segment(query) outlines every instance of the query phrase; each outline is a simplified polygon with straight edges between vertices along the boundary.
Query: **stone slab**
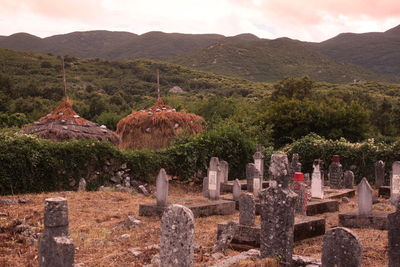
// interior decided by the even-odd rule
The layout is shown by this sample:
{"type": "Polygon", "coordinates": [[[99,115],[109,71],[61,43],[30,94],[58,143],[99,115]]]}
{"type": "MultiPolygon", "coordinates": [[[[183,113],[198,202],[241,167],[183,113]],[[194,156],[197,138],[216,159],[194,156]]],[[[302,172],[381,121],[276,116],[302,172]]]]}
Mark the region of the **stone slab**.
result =
{"type": "MultiPolygon", "coordinates": [[[[233,189],[233,183],[234,181],[232,180],[221,184],[221,193],[224,192],[228,193],[232,193],[233,189]]],[[[247,180],[239,180],[239,181],[241,185],[241,189],[245,191],[247,190],[247,180]]],[[[269,181],[263,181],[262,184],[263,188],[268,188],[269,184],[269,181]]]]}
{"type": "MultiPolygon", "coordinates": [[[[325,231],[325,218],[311,217],[306,216],[306,217],[295,217],[294,236],[294,241],[298,241],[322,235],[324,235],[325,231]]],[[[260,247],[260,233],[261,229],[260,225],[252,226],[237,225],[237,230],[231,244],[241,244],[256,247],[260,247]]],[[[227,226],[227,222],[223,222],[218,224],[217,231],[217,235],[218,237],[227,226]]]]}
{"type": "MultiPolygon", "coordinates": [[[[335,212],[339,210],[339,202],[336,200],[328,199],[320,200],[314,199],[307,203],[307,211],[306,216],[311,216],[328,212],[335,212]]],[[[256,215],[259,215],[260,209],[260,203],[256,203],[256,215]]]]}
{"type": "MultiPolygon", "coordinates": [[[[196,217],[206,217],[214,215],[229,215],[235,213],[235,202],[226,200],[218,200],[211,203],[199,204],[192,204],[186,205],[182,204],[191,210],[195,218],[196,217]]],[[[163,213],[167,206],[158,206],[154,203],[147,204],[139,204],[139,216],[150,217],[161,217],[163,213]]]]}
{"type": "Polygon", "coordinates": [[[359,215],[358,212],[346,212],[348,213],[343,213],[339,214],[339,224],[344,227],[351,228],[368,228],[382,230],[387,230],[388,228],[387,224],[388,220],[387,217],[388,213],[378,213],[372,212],[371,214],[367,215],[359,215]]]}
{"type": "Polygon", "coordinates": [[[350,198],[355,196],[355,189],[324,189],[324,198],[327,199],[339,199],[343,197],[347,197],[350,198]]]}
{"type": "Polygon", "coordinates": [[[381,186],[380,188],[379,186],[378,192],[378,196],[381,197],[386,198],[390,198],[390,194],[391,190],[390,191],[390,186],[381,186]]]}

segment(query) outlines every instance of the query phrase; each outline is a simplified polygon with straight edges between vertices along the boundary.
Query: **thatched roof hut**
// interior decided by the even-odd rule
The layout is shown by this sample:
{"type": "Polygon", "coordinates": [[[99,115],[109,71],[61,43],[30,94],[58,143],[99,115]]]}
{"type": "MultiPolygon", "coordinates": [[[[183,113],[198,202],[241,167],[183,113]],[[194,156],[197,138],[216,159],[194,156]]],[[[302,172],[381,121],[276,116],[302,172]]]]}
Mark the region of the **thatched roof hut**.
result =
{"type": "Polygon", "coordinates": [[[102,141],[108,141],[115,145],[119,145],[119,137],[112,131],[107,129],[106,126],[101,126],[95,123],[82,118],[72,109],[72,101],[67,98],[61,101],[58,107],[49,114],[41,118],[37,121],[30,125],[25,126],[22,130],[24,133],[36,135],[41,138],[48,139],[55,141],[63,141],[75,138],[78,139],[94,139],[102,141]]]}
{"type": "Polygon", "coordinates": [[[162,99],[159,98],[156,104],[148,109],[135,112],[120,120],[117,125],[117,133],[121,139],[120,147],[124,149],[135,149],[150,148],[157,149],[167,147],[173,138],[178,136],[186,132],[190,134],[196,134],[203,131],[205,128],[205,122],[203,118],[197,115],[189,113],[179,112],[169,106],[165,105],[162,99]]]}

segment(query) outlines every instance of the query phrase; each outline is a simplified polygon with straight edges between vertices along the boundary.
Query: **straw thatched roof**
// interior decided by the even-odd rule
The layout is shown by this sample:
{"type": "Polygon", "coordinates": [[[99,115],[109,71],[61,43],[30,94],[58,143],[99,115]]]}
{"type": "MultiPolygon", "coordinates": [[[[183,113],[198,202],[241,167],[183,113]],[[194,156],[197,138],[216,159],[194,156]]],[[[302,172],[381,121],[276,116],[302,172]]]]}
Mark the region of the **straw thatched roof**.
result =
{"type": "Polygon", "coordinates": [[[108,141],[115,145],[119,145],[119,138],[113,131],[109,130],[104,126],[101,126],[95,123],[82,118],[72,109],[72,101],[67,98],[61,101],[58,107],[49,114],[41,118],[32,124],[25,127],[21,130],[25,133],[35,135],[41,138],[48,139],[55,141],[63,141],[75,138],[78,139],[94,139],[102,141],[108,141]]]}
{"type": "Polygon", "coordinates": [[[178,136],[186,132],[190,134],[197,134],[205,129],[205,122],[203,118],[197,115],[189,113],[179,112],[169,106],[165,105],[162,99],[160,97],[156,104],[148,109],[135,112],[120,120],[117,126],[117,133],[121,139],[120,147],[124,149],[132,149],[153,148],[155,149],[167,147],[173,138],[178,136]]]}

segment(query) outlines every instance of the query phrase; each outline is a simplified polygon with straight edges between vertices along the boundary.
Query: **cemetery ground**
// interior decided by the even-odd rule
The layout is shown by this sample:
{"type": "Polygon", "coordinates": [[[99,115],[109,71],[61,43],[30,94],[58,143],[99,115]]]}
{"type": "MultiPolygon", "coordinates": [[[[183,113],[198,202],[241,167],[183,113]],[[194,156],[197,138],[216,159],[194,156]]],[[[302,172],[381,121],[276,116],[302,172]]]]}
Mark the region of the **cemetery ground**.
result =
{"type": "MultiPolygon", "coordinates": [[[[142,217],[138,215],[139,204],[156,202],[154,195],[147,197],[140,194],[131,194],[113,191],[99,191],[95,192],[60,192],[1,197],[2,199],[13,198],[31,198],[27,203],[17,203],[11,204],[0,202],[0,266],[38,266],[38,251],[37,242],[18,231],[16,225],[21,223],[29,226],[37,235],[43,231],[44,203],[45,198],[58,196],[65,197],[68,201],[69,223],[70,236],[73,240],[75,247],[75,264],[80,263],[84,266],[140,266],[149,264],[154,255],[158,253],[158,248],[160,240],[160,218],[152,217],[142,217]],[[140,220],[142,224],[130,229],[117,228],[123,224],[128,215],[140,220]]],[[[216,240],[217,224],[229,220],[237,221],[240,213],[236,211],[233,215],[195,218],[195,239],[196,243],[194,261],[196,266],[210,266],[217,262],[212,253],[212,248],[216,240]]],[[[363,247],[363,266],[369,267],[387,265],[387,231],[368,229],[354,229],[350,229],[357,234],[363,247]]],[[[201,186],[177,184],[170,183],[169,202],[182,201],[182,199],[202,199],[201,186]]],[[[321,257],[322,241],[323,236],[308,239],[295,243],[294,254],[319,258],[321,257]]],[[[349,203],[341,203],[339,212],[320,214],[316,216],[326,218],[326,231],[333,227],[338,226],[338,213],[357,209],[356,198],[351,198],[349,203]]],[[[374,205],[374,210],[382,212],[394,212],[394,207],[390,206],[387,199],[379,198],[379,203],[374,205]]],[[[240,252],[229,247],[225,252],[224,257],[232,256],[240,252]]],[[[247,261],[237,266],[257,266],[247,261]]],[[[255,222],[260,223],[259,215],[255,222]]]]}

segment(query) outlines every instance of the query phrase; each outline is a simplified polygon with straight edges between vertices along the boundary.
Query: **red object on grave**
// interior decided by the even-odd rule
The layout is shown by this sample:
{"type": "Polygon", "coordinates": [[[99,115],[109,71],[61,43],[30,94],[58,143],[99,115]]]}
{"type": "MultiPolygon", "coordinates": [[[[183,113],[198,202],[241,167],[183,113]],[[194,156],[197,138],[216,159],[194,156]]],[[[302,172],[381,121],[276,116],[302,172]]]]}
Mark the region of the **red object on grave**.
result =
{"type": "Polygon", "coordinates": [[[338,155],[333,155],[332,160],[332,162],[340,162],[340,156],[338,155]]]}
{"type": "Polygon", "coordinates": [[[296,181],[304,181],[304,174],[300,172],[295,172],[293,180],[296,181]]]}

